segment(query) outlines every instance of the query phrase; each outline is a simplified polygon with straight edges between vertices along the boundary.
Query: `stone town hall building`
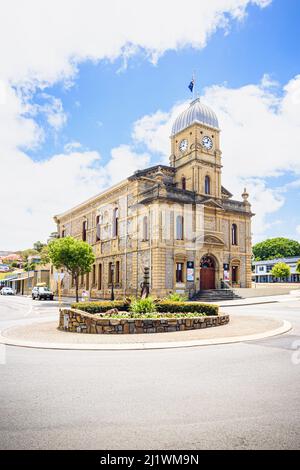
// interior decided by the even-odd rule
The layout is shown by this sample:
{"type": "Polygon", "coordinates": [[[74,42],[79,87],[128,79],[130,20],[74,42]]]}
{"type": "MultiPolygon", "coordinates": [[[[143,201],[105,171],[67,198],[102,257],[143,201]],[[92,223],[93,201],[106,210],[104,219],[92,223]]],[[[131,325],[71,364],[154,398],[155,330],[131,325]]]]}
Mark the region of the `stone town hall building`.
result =
{"type": "MultiPolygon", "coordinates": [[[[97,258],[90,274],[81,276],[80,288],[90,291],[92,297],[109,298],[113,280],[116,297],[139,294],[145,266],[150,270],[150,294],[163,297],[174,290],[192,295],[200,290],[220,288],[221,280],[228,280],[230,284],[242,287],[251,287],[251,209],[245,189],[242,201],[232,200],[232,194],[221,185],[221,169],[220,131],[216,114],[198,99],[192,102],[188,108],[177,117],[172,128],[170,166],[160,165],[138,171],[123,181],[98,195],[55,217],[60,238],[68,235],[85,240],[92,245],[97,258]]],[[[74,284],[67,275],[64,280],[64,294],[74,294],[74,284]]]]}

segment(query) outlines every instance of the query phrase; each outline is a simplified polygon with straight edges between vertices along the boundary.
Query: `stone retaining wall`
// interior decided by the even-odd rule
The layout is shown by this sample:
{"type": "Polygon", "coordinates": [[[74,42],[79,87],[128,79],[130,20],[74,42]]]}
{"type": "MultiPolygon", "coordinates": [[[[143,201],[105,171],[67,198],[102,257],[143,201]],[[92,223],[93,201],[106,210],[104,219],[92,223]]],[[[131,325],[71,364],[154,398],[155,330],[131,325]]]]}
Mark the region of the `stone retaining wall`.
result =
{"type": "Polygon", "coordinates": [[[229,315],[207,316],[202,316],[190,318],[180,318],[176,319],[163,317],[158,319],[145,319],[141,320],[137,319],[103,319],[98,315],[85,313],[79,310],[71,309],[60,309],[59,328],[61,330],[80,333],[103,334],[125,334],[148,333],[156,333],[182,331],[212,327],[224,325],[229,322],[229,315]]]}

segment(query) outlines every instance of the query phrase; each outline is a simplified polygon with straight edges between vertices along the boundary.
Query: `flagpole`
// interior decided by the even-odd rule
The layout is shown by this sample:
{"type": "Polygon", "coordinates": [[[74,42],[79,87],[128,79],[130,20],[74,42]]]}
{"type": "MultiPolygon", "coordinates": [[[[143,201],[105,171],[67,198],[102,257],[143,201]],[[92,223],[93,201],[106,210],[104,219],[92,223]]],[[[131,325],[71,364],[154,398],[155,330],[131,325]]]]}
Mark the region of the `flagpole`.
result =
{"type": "Polygon", "coordinates": [[[193,71],[193,78],[194,82],[193,93],[193,102],[195,99],[195,90],[196,86],[195,75],[195,71],[193,71]]]}
{"type": "Polygon", "coordinates": [[[193,72],[193,80],[194,84],[193,91],[193,102],[195,99],[195,90],[196,86],[195,73],[195,69],[193,72]]]}

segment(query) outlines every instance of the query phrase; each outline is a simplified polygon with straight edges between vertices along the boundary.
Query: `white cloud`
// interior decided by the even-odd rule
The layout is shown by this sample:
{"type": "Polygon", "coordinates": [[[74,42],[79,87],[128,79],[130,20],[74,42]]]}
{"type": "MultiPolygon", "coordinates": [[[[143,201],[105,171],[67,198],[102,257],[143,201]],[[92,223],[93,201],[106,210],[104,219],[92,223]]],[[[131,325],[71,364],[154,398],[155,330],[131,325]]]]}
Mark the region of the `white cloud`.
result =
{"type": "Polygon", "coordinates": [[[40,106],[40,111],[44,112],[46,116],[48,124],[52,127],[57,131],[61,129],[66,122],[67,118],[66,114],[63,109],[63,106],[61,100],[52,96],[44,94],[43,96],[48,100],[48,103],[41,107],[40,106]]]}
{"type": "Polygon", "coordinates": [[[147,167],[150,163],[151,158],[149,154],[145,153],[142,154],[134,152],[128,145],[121,145],[121,146],[114,148],[111,153],[112,157],[111,159],[105,167],[105,170],[107,174],[107,179],[110,180],[111,184],[114,184],[120,181],[126,177],[132,174],[137,170],[147,167]]]}
{"type": "Polygon", "coordinates": [[[70,142],[64,145],[64,151],[67,153],[69,153],[76,149],[79,150],[82,146],[80,142],[72,141],[74,142],[70,142]]]}
{"type": "MultiPolygon", "coordinates": [[[[270,226],[266,221],[268,215],[273,213],[283,206],[284,202],[283,192],[279,189],[273,189],[267,186],[267,178],[292,171],[295,175],[300,174],[300,160],[299,156],[300,140],[300,74],[293,79],[281,90],[278,84],[265,75],[259,85],[249,85],[235,89],[231,89],[225,86],[212,86],[206,89],[202,100],[213,108],[217,115],[222,132],[221,137],[221,145],[223,153],[223,183],[239,198],[245,183],[250,191],[253,209],[257,214],[253,221],[254,237],[261,237],[270,226]]],[[[135,142],[144,144],[150,151],[160,153],[167,164],[170,150],[169,138],[172,124],[175,118],[189,103],[178,103],[168,112],[158,111],[154,114],[145,116],[135,123],[133,133],[133,138],[135,142]]],[[[289,185],[297,186],[298,181],[289,185]]]]}
{"type": "Polygon", "coordinates": [[[154,61],[166,51],[170,49],[178,49],[190,45],[196,48],[204,47],[209,36],[218,28],[229,28],[229,19],[240,20],[245,16],[248,4],[254,4],[265,8],[271,0],[212,0],[208,1],[190,0],[185,8],[180,0],[154,0],[150,1],[130,0],[112,0],[108,1],[90,0],[43,0],[11,0],[1,7],[0,34],[0,43],[8,45],[1,57],[0,66],[0,76],[13,82],[44,83],[53,83],[61,79],[72,79],[76,71],[76,65],[87,59],[95,61],[105,58],[112,60],[123,55],[125,60],[139,49],[144,50],[154,61]],[[187,13],[183,22],[184,7],[187,13]]]}
{"type": "Polygon", "coordinates": [[[3,203],[3,213],[1,217],[1,248],[6,249],[19,249],[31,246],[34,241],[38,239],[44,240],[55,228],[52,218],[54,214],[62,212],[121,180],[138,170],[148,165],[150,156],[133,153],[128,146],[122,146],[112,150],[112,157],[108,164],[102,166],[100,154],[91,151],[79,152],[69,148],[70,153],[55,155],[47,161],[34,162],[20,152],[9,156],[13,159],[10,164],[6,165],[5,176],[0,186],[0,199],[3,203]],[[10,182],[18,182],[12,186],[10,182]]]}
{"type": "Polygon", "coordinates": [[[35,162],[25,153],[25,149],[34,149],[43,142],[47,130],[38,125],[35,119],[38,113],[44,113],[48,124],[57,132],[64,126],[67,117],[60,100],[48,96],[44,104],[38,105],[33,99],[37,90],[42,91],[48,85],[64,80],[65,88],[71,86],[76,75],[78,64],[86,60],[97,61],[103,59],[114,60],[118,57],[123,57],[125,66],[130,56],[140,50],[154,62],[169,49],[178,49],[188,46],[203,48],[210,35],[218,28],[228,29],[231,20],[241,20],[245,15],[248,4],[254,4],[264,8],[270,0],[212,0],[205,2],[190,0],[188,8],[193,13],[188,16],[188,28],[182,18],[182,2],[178,0],[153,0],[149,2],[137,0],[111,0],[105,3],[94,0],[44,0],[11,0],[0,7],[0,44],[5,45],[0,54],[0,164],[1,174],[0,198],[9,209],[2,212],[0,242],[1,249],[22,248],[29,246],[38,238],[44,239],[52,228],[50,215],[64,209],[100,190],[105,186],[146,164],[149,160],[149,154],[139,155],[126,145],[112,151],[112,159],[106,166],[101,164],[98,152],[79,151],[79,147],[69,146],[64,154],[51,156],[47,161],[35,162]],[[121,162],[125,170],[122,176],[121,162]]]}

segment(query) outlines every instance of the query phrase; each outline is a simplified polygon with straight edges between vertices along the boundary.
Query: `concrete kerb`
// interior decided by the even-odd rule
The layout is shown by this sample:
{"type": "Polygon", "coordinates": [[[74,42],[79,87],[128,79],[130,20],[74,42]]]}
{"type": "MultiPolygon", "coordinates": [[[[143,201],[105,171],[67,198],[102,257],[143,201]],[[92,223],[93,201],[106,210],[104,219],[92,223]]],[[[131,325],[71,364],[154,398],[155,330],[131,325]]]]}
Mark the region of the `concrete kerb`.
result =
{"type": "Polygon", "coordinates": [[[196,347],[214,345],[229,344],[243,342],[254,341],[280,335],[286,333],[292,329],[292,324],[284,320],[281,326],[275,329],[261,333],[242,336],[226,337],[211,339],[206,339],[198,340],[151,343],[136,343],[110,344],[79,344],[55,343],[35,342],[11,339],[4,336],[0,333],[0,344],[18,347],[22,347],[40,349],[69,350],[140,350],[163,349],[172,349],[179,348],[196,347]]]}

